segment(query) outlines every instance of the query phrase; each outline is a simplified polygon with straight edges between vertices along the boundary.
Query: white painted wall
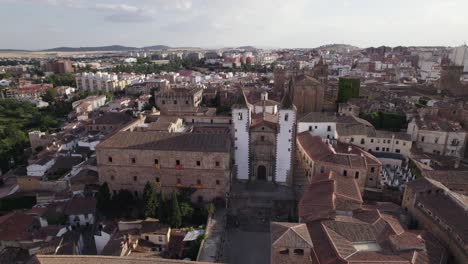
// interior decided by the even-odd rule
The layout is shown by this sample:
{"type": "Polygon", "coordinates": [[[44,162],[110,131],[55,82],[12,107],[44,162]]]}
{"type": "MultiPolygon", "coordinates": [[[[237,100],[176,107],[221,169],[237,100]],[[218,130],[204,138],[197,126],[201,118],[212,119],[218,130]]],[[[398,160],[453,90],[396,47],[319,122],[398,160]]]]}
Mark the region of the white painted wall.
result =
{"type": "Polygon", "coordinates": [[[27,175],[29,176],[33,176],[40,177],[44,176],[45,172],[52,167],[55,163],[55,159],[52,159],[43,165],[36,164],[32,164],[28,166],[27,167],[27,175]]]}
{"type": "Polygon", "coordinates": [[[311,127],[311,131],[310,129],[311,134],[315,136],[319,136],[323,139],[333,139],[333,138],[337,139],[338,137],[336,130],[336,123],[334,122],[302,122],[298,123],[298,131],[296,132],[300,133],[305,131],[309,131],[310,126],[311,127]],[[327,130],[330,125],[330,131],[327,130]]]}
{"type": "Polygon", "coordinates": [[[110,234],[109,234],[105,232],[101,231],[101,235],[94,235],[96,249],[97,251],[97,255],[100,255],[104,247],[106,246],[110,239],[110,234]]]}
{"type": "Polygon", "coordinates": [[[293,149],[293,138],[295,126],[296,118],[296,114],[294,110],[281,109],[278,114],[279,130],[277,137],[276,164],[276,173],[275,171],[276,178],[276,182],[281,183],[287,183],[291,168],[292,157],[293,149]]]}
{"type": "Polygon", "coordinates": [[[76,215],[69,215],[69,224],[72,225],[77,225],[78,222],[80,225],[81,226],[85,226],[88,222],[90,225],[94,224],[94,215],[92,214],[88,214],[88,218],[86,220],[85,215],[81,214],[83,215],[78,215],[78,217],[79,221],[76,221],[76,215]]]}
{"type": "Polygon", "coordinates": [[[234,128],[235,164],[237,168],[237,173],[236,177],[240,180],[249,180],[249,137],[250,111],[246,108],[243,109],[233,109],[232,114],[233,124],[234,128]]]}

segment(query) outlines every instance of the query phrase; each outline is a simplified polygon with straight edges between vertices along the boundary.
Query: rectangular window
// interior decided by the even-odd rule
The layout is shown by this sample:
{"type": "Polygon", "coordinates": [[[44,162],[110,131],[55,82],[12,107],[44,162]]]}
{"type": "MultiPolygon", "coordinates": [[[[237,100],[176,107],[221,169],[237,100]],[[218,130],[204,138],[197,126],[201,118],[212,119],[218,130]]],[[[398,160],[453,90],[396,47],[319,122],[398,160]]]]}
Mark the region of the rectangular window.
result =
{"type": "Polygon", "coordinates": [[[136,159],[135,158],[131,158],[131,163],[134,163],[132,164],[136,163],[136,159]]]}
{"type": "Polygon", "coordinates": [[[108,157],[108,162],[110,163],[114,162],[113,161],[112,157],[108,157]]]}
{"type": "Polygon", "coordinates": [[[218,161],[216,161],[215,164],[216,167],[219,167],[220,166],[220,162],[218,161]]]}
{"type": "Polygon", "coordinates": [[[343,176],[347,176],[347,170],[344,170],[343,172],[343,176]]]}
{"type": "Polygon", "coordinates": [[[421,138],[421,142],[424,142],[425,138],[423,135],[421,138]]]}
{"type": "Polygon", "coordinates": [[[159,160],[157,159],[155,159],[154,162],[155,165],[158,165],[159,164],[159,160]]]}
{"type": "Polygon", "coordinates": [[[331,131],[331,127],[330,124],[327,128],[327,131],[331,131]]]}
{"type": "Polygon", "coordinates": [[[137,180],[137,176],[134,176],[133,179],[136,183],[138,179],[137,180]]]}
{"type": "Polygon", "coordinates": [[[375,167],[371,167],[371,171],[370,169],[371,173],[373,173],[375,172],[375,167]]]}
{"type": "Polygon", "coordinates": [[[199,166],[201,165],[201,162],[200,161],[196,161],[196,165],[199,166]]]}
{"type": "Polygon", "coordinates": [[[184,102],[187,104],[189,104],[189,101],[187,100],[184,102]]]}
{"type": "Polygon", "coordinates": [[[180,160],[176,160],[176,165],[180,165],[180,160]]]}
{"type": "Polygon", "coordinates": [[[177,104],[177,100],[174,100],[174,104],[176,105],[177,104]]]}
{"type": "Polygon", "coordinates": [[[160,182],[160,178],[158,177],[156,177],[156,182],[159,183],[160,182]]]}
{"type": "Polygon", "coordinates": [[[309,126],[309,129],[307,130],[312,131],[312,126],[309,126]]]}
{"type": "Polygon", "coordinates": [[[359,179],[359,171],[358,171],[356,172],[355,173],[355,179],[359,179]]]}
{"type": "Polygon", "coordinates": [[[287,121],[288,121],[289,117],[289,114],[285,114],[284,120],[287,121]]]}

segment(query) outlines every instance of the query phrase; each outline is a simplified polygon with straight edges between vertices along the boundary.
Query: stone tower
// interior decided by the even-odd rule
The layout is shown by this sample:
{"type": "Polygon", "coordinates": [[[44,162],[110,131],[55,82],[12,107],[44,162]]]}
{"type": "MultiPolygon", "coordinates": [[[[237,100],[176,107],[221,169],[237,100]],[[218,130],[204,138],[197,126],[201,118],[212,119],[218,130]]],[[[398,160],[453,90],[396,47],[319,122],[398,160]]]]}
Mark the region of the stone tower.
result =
{"type": "Polygon", "coordinates": [[[236,168],[235,175],[237,179],[242,180],[249,180],[249,141],[250,143],[249,133],[250,119],[251,119],[249,107],[248,106],[244,95],[241,90],[239,96],[237,103],[233,105],[232,110],[232,116],[234,131],[234,142],[235,150],[234,148],[235,168],[236,168]]]}
{"type": "Polygon", "coordinates": [[[276,166],[275,179],[277,183],[289,185],[291,184],[292,177],[291,175],[292,159],[294,151],[293,149],[294,143],[294,139],[296,123],[296,110],[290,97],[289,91],[286,92],[281,103],[280,108],[278,112],[278,118],[279,130],[277,134],[276,153],[276,166]]]}

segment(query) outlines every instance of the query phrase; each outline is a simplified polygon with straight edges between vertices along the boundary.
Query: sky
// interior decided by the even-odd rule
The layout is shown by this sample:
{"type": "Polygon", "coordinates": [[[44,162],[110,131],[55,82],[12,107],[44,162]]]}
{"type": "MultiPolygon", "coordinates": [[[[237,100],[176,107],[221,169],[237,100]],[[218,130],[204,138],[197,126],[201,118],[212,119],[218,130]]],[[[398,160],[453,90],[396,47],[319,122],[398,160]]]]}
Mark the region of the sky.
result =
{"type": "Polygon", "coordinates": [[[168,45],[174,47],[233,47],[247,45],[269,48],[313,48],[324,44],[343,43],[360,47],[410,45],[420,46],[427,45],[456,46],[468,42],[468,0],[395,0],[391,1],[371,0],[159,0],[0,0],[1,33],[0,49],[29,49],[36,50],[63,46],[76,47],[119,45],[138,47],[157,45],[168,45]]]}

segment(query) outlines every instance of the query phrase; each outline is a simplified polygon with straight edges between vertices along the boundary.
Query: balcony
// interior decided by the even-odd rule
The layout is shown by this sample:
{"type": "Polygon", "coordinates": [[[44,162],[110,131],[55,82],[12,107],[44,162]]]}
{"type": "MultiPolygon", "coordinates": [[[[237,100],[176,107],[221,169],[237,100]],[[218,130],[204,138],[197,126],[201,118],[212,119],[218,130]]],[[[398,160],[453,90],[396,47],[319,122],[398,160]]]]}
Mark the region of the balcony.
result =
{"type": "Polygon", "coordinates": [[[183,166],[181,165],[176,165],[175,168],[177,170],[183,170],[183,166]]]}

